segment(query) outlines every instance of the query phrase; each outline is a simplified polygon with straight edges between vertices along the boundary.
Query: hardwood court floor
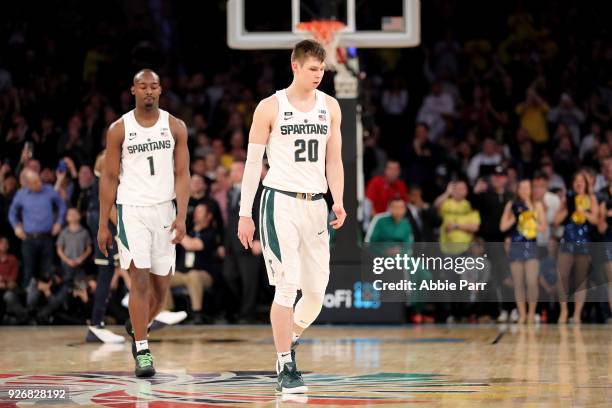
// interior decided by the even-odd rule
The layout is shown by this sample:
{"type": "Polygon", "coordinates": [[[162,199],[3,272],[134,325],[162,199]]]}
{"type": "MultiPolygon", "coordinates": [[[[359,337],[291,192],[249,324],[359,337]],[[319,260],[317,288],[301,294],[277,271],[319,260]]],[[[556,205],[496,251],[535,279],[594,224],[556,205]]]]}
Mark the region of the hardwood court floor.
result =
{"type": "MultiPolygon", "coordinates": [[[[151,334],[151,345],[158,374],[152,381],[138,380],[133,376],[133,364],[129,343],[122,345],[84,344],[84,327],[0,327],[0,391],[20,387],[67,387],[73,404],[106,406],[119,408],[136,407],[259,406],[332,406],[517,407],[610,407],[612,399],[612,331],[610,326],[507,326],[450,326],[392,327],[312,327],[298,349],[297,362],[311,391],[305,396],[289,399],[275,395],[274,351],[267,326],[180,326],[165,329],[151,334]]],[[[16,406],[10,402],[0,402],[0,407],[16,406]]],[[[53,406],[68,406],[70,402],[63,401],[53,406]]],[[[121,327],[111,327],[117,333],[122,333],[121,327]]]]}

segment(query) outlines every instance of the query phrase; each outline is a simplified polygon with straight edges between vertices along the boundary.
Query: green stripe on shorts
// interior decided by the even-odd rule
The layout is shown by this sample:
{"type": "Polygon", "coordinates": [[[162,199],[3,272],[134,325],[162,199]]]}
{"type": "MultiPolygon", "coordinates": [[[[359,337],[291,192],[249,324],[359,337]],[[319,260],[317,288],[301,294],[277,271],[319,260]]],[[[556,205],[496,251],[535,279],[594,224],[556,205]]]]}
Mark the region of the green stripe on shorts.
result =
{"type": "Polygon", "coordinates": [[[259,228],[259,229],[262,246],[262,249],[266,250],[266,243],[265,232],[263,228],[265,224],[264,216],[265,212],[264,209],[265,211],[266,194],[268,194],[268,190],[264,189],[262,193],[262,198],[260,204],[259,228]]]}
{"type": "Polygon", "coordinates": [[[268,195],[266,202],[266,219],[267,229],[269,244],[270,248],[279,261],[282,262],[280,247],[277,234],[275,229],[274,216],[274,203],[275,191],[271,190],[268,195]]]}
{"type": "Polygon", "coordinates": [[[119,238],[122,244],[129,250],[129,247],[125,231],[125,229],[122,217],[122,206],[121,204],[117,204],[118,220],[118,232],[119,238]]]}

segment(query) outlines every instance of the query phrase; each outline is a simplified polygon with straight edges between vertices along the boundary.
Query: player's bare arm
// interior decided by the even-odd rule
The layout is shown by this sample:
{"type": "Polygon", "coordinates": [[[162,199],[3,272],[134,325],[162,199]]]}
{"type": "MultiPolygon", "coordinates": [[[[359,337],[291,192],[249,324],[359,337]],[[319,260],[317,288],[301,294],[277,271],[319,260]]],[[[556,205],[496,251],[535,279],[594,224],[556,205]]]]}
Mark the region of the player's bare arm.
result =
{"type": "Polygon", "coordinates": [[[259,184],[261,172],[263,154],[275,119],[278,111],[278,103],[276,98],[272,96],[261,101],[255,110],[249,136],[249,143],[241,190],[241,201],[240,216],[237,235],[245,249],[253,248],[253,239],[255,228],[254,222],[252,218],[252,207],[254,198],[259,184]]]}
{"type": "Polygon", "coordinates": [[[175,139],[174,157],[175,173],[175,187],[177,206],[177,214],[170,230],[175,232],[175,237],[171,243],[177,244],[184,238],[186,231],[186,216],[189,197],[189,182],[190,178],[189,169],[189,154],[187,140],[187,129],[185,123],[181,120],[170,115],[169,120],[171,131],[175,139]]]}
{"type": "Polygon", "coordinates": [[[107,257],[108,253],[107,247],[113,248],[113,238],[108,227],[109,216],[116,199],[118,185],[122,145],[124,140],[124,135],[125,131],[124,126],[123,119],[119,119],[110,126],[107,133],[106,142],[107,143],[106,152],[105,164],[100,178],[99,189],[100,209],[98,234],[97,238],[100,251],[107,257]]]}
{"type": "Polygon", "coordinates": [[[336,99],[332,97],[327,97],[327,104],[331,113],[331,133],[326,146],[326,177],[333,200],[332,210],[337,218],[329,223],[335,229],[339,229],[344,223],[346,216],[346,212],[343,205],[344,175],[343,165],[341,151],[342,144],[341,133],[341,112],[340,107],[336,99]]]}

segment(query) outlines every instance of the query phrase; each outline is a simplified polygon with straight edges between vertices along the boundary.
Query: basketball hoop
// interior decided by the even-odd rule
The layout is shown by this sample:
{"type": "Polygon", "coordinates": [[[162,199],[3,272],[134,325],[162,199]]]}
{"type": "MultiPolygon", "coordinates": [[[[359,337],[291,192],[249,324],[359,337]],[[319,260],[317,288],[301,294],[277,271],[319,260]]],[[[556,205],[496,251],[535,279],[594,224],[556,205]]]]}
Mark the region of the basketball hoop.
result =
{"type": "Polygon", "coordinates": [[[311,20],[313,21],[298,23],[297,29],[310,32],[313,38],[324,46],[327,54],[326,64],[328,69],[335,70],[337,65],[340,63],[344,63],[345,55],[338,46],[340,38],[337,34],[341,30],[347,26],[343,23],[336,20],[311,20]]]}

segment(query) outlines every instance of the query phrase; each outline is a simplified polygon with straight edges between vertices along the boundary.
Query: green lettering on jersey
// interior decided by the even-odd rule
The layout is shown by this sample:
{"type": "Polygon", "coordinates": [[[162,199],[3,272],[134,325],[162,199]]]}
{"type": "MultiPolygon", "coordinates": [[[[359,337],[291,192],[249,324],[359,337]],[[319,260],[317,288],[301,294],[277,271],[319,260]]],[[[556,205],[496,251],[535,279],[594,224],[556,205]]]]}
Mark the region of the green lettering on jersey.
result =
{"type": "Polygon", "coordinates": [[[128,153],[132,154],[144,152],[152,152],[158,150],[164,150],[172,148],[172,144],[170,140],[164,140],[160,141],[156,141],[145,143],[130,145],[127,146],[128,153]]]}
{"type": "Polygon", "coordinates": [[[328,131],[328,125],[322,124],[302,124],[296,125],[289,124],[285,125],[280,125],[280,135],[291,135],[293,134],[298,135],[327,135],[328,131]]]}

